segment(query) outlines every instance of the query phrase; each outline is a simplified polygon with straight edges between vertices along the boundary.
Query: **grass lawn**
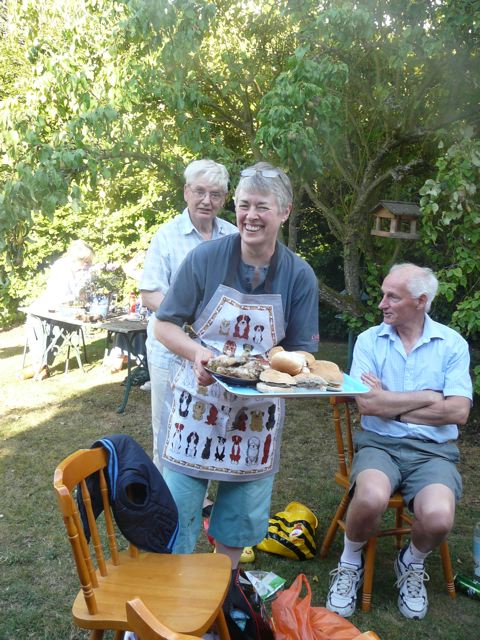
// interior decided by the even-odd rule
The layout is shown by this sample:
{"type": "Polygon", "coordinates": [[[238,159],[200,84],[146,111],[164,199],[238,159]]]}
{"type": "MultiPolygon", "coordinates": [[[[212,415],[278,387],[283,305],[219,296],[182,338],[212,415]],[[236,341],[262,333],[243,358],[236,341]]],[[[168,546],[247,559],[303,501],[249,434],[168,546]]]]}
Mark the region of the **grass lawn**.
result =
{"type": "MultiPolygon", "coordinates": [[[[150,453],[151,447],[150,394],[133,388],[125,415],[116,414],[116,409],[122,398],[124,373],[108,374],[100,367],[104,343],[100,335],[94,336],[89,347],[90,360],[85,373],[78,371],[72,360],[70,373],[64,376],[62,362],[54,369],[50,378],[42,382],[20,381],[15,377],[21,366],[23,346],[23,328],[0,333],[1,370],[0,429],[1,446],[0,471],[2,491],[0,506],[0,639],[62,640],[87,638],[71,623],[70,606],[79,587],[68,543],[52,489],[53,473],[58,462],[77,448],[88,447],[101,435],[122,432],[130,434],[150,453]]],[[[288,401],[287,420],[283,442],[281,470],[276,479],[272,510],[279,511],[291,500],[305,502],[319,518],[318,541],[322,539],[341,495],[332,479],[336,464],[329,403],[322,399],[288,401]]],[[[480,617],[480,603],[460,594],[454,602],[445,593],[440,558],[435,551],[428,560],[430,609],[427,618],[420,622],[407,622],[397,611],[393,569],[395,550],[391,539],[379,540],[373,595],[373,609],[370,614],[356,613],[351,620],[362,630],[372,629],[384,640],[473,640],[480,617]]],[[[462,452],[461,470],[464,480],[464,497],[458,509],[456,525],[449,539],[454,571],[472,574],[472,533],[474,523],[480,519],[480,427],[473,418],[463,431],[460,445],[462,452]]],[[[342,543],[339,533],[327,560],[316,559],[301,563],[259,552],[252,568],[273,571],[291,582],[298,573],[305,572],[312,587],[315,605],[324,605],[331,570],[336,566],[342,543]]],[[[345,365],[346,345],[324,344],[319,354],[345,365]]],[[[200,547],[208,549],[203,538],[200,547]]]]}

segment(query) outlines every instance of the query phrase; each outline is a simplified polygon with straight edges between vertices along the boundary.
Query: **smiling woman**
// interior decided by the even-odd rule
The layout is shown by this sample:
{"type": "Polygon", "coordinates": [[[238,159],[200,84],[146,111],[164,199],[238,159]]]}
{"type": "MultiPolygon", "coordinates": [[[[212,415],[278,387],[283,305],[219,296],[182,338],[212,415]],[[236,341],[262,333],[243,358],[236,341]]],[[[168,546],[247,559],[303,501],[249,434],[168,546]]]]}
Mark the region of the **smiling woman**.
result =
{"type": "MultiPolygon", "coordinates": [[[[155,336],[180,358],[171,376],[171,396],[162,421],[167,426],[157,447],[162,456],[163,474],[179,508],[180,530],[175,552],[186,553],[193,551],[200,530],[202,502],[209,478],[219,481],[216,499],[211,515],[209,533],[216,541],[217,549],[231,558],[232,566],[236,566],[243,548],[259,543],[267,531],[273,480],[279,468],[279,452],[284,420],[284,401],[279,398],[244,398],[225,392],[204,367],[211,358],[223,353],[235,357],[244,355],[257,356],[265,354],[278,343],[288,350],[316,351],[318,338],[318,297],[316,277],[311,267],[277,240],[278,230],[290,214],[293,199],[290,181],[283,171],[266,163],[259,163],[242,172],[235,194],[236,215],[239,234],[202,244],[192,250],[182,264],[156,315],[155,336]],[[185,333],[182,328],[186,323],[192,327],[193,337],[185,333]]],[[[204,189],[203,200],[197,193],[196,206],[207,211],[212,202],[212,194],[207,185],[195,184],[195,190],[204,189]]],[[[187,188],[185,193],[193,199],[195,194],[187,188]]]]}

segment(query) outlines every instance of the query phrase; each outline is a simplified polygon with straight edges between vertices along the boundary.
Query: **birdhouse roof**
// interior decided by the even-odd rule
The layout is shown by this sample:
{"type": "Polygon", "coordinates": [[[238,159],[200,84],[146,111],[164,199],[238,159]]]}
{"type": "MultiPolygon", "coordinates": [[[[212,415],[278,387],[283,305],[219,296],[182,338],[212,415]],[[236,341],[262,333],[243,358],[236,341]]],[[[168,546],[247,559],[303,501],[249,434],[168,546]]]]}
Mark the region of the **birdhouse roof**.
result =
{"type": "Polygon", "coordinates": [[[386,200],[382,200],[372,209],[371,213],[375,213],[381,209],[385,209],[389,211],[392,215],[406,215],[412,217],[420,217],[421,213],[420,209],[415,203],[400,201],[386,200]]]}

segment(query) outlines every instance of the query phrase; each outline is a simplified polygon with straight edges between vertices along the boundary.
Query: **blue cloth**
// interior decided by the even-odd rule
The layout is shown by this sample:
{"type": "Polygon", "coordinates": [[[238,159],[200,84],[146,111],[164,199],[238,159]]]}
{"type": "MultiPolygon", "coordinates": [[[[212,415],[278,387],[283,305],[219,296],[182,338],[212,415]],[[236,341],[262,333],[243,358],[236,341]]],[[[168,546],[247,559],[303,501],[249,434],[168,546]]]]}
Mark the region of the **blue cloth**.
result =
{"type": "MultiPolygon", "coordinates": [[[[236,234],[199,245],[187,255],[156,314],[158,319],[182,326],[186,323],[191,324],[195,321],[212,298],[220,284],[224,284],[243,293],[249,293],[249,283],[244,281],[240,264],[240,236],[236,234]]],[[[314,352],[318,349],[318,286],[315,274],[311,267],[283,244],[277,242],[275,252],[270,264],[266,278],[254,291],[255,295],[268,294],[272,293],[281,295],[285,321],[285,338],[279,343],[287,350],[302,350],[314,352]]]]}
{"type": "MultiPolygon", "coordinates": [[[[111,507],[116,523],[127,540],[143,550],[161,553],[171,553],[178,534],[178,514],[176,505],[162,476],[142,447],[132,438],[126,434],[116,434],[100,439],[93,444],[92,448],[104,447],[108,456],[108,463],[106,476],[111,507]]],[[[92,504],[95,519],[103,511],[103,507],[98,472],[87,478],[86,482],[92,504]]],[[[82,491],[78,489],[77,500],[87,541],[90,537],[90,530],[83,502],[82,491]]]]}
{"type": "MultiPolygon", "coordinates": [[[[407,355],[395,328],[384,323],[371,328],[359,335],[354,349],[351,376],[359,379],[362,373],[371,372],[381,380],[384,389],[394,392],[408,392],[424,390],[433,390],[442,392],[444,396],[460,396],[472,399],[472,386],[469,370],[470,356],[467,342],[453,329],[432,320],[429,316],[425,315],[423,334],[411,352],[407,355]]],[[[458,438],[458,427],[454,424],[439,426],[421,425],[396,421],[392,419],[363,415],[362,420],[362,427],[366,430],[393,437],[407,437],[427,440],[441,443],[458,438]]]]}
{"type": "MultiPolygon", "coordinates": [[[[209,521],[209,534],[224,545],[238,548],[258,544],[266,535],[269,521],[271,498],[274,476],[267,477],[246,482],[233,483],[220,481],[209,521]]],[[[163,472],[165,481],[176,503],[180,505],[179,514],[179,533],[173,549],[173,553],[193,553],[202,526],[202,504],[207,490],[208,480],[189,476],[166,467],[163,472]]]]}

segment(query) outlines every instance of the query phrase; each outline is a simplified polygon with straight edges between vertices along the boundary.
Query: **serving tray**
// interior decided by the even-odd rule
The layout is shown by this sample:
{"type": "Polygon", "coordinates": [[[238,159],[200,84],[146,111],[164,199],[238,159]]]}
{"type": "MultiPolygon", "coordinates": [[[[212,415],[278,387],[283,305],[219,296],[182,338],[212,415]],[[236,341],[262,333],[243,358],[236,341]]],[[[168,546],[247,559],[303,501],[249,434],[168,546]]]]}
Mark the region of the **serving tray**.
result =
{"type": "Polygon", "coordinates": [[[340,391],[311,389],[303,387],[292,388],[285,390],[280,389],[274,392],[268,392],[264,393],[257,391],[255,385],[244,386],[227,383],[218,376],[212,373],[212,375],[227,391],[238,396],[257,397],[274,397],[293,398],[343,396],[352,396],[367,393],[370,389],[360,381],[351,377],[347,374],[344,374],[344,382],[340,391]]]}

